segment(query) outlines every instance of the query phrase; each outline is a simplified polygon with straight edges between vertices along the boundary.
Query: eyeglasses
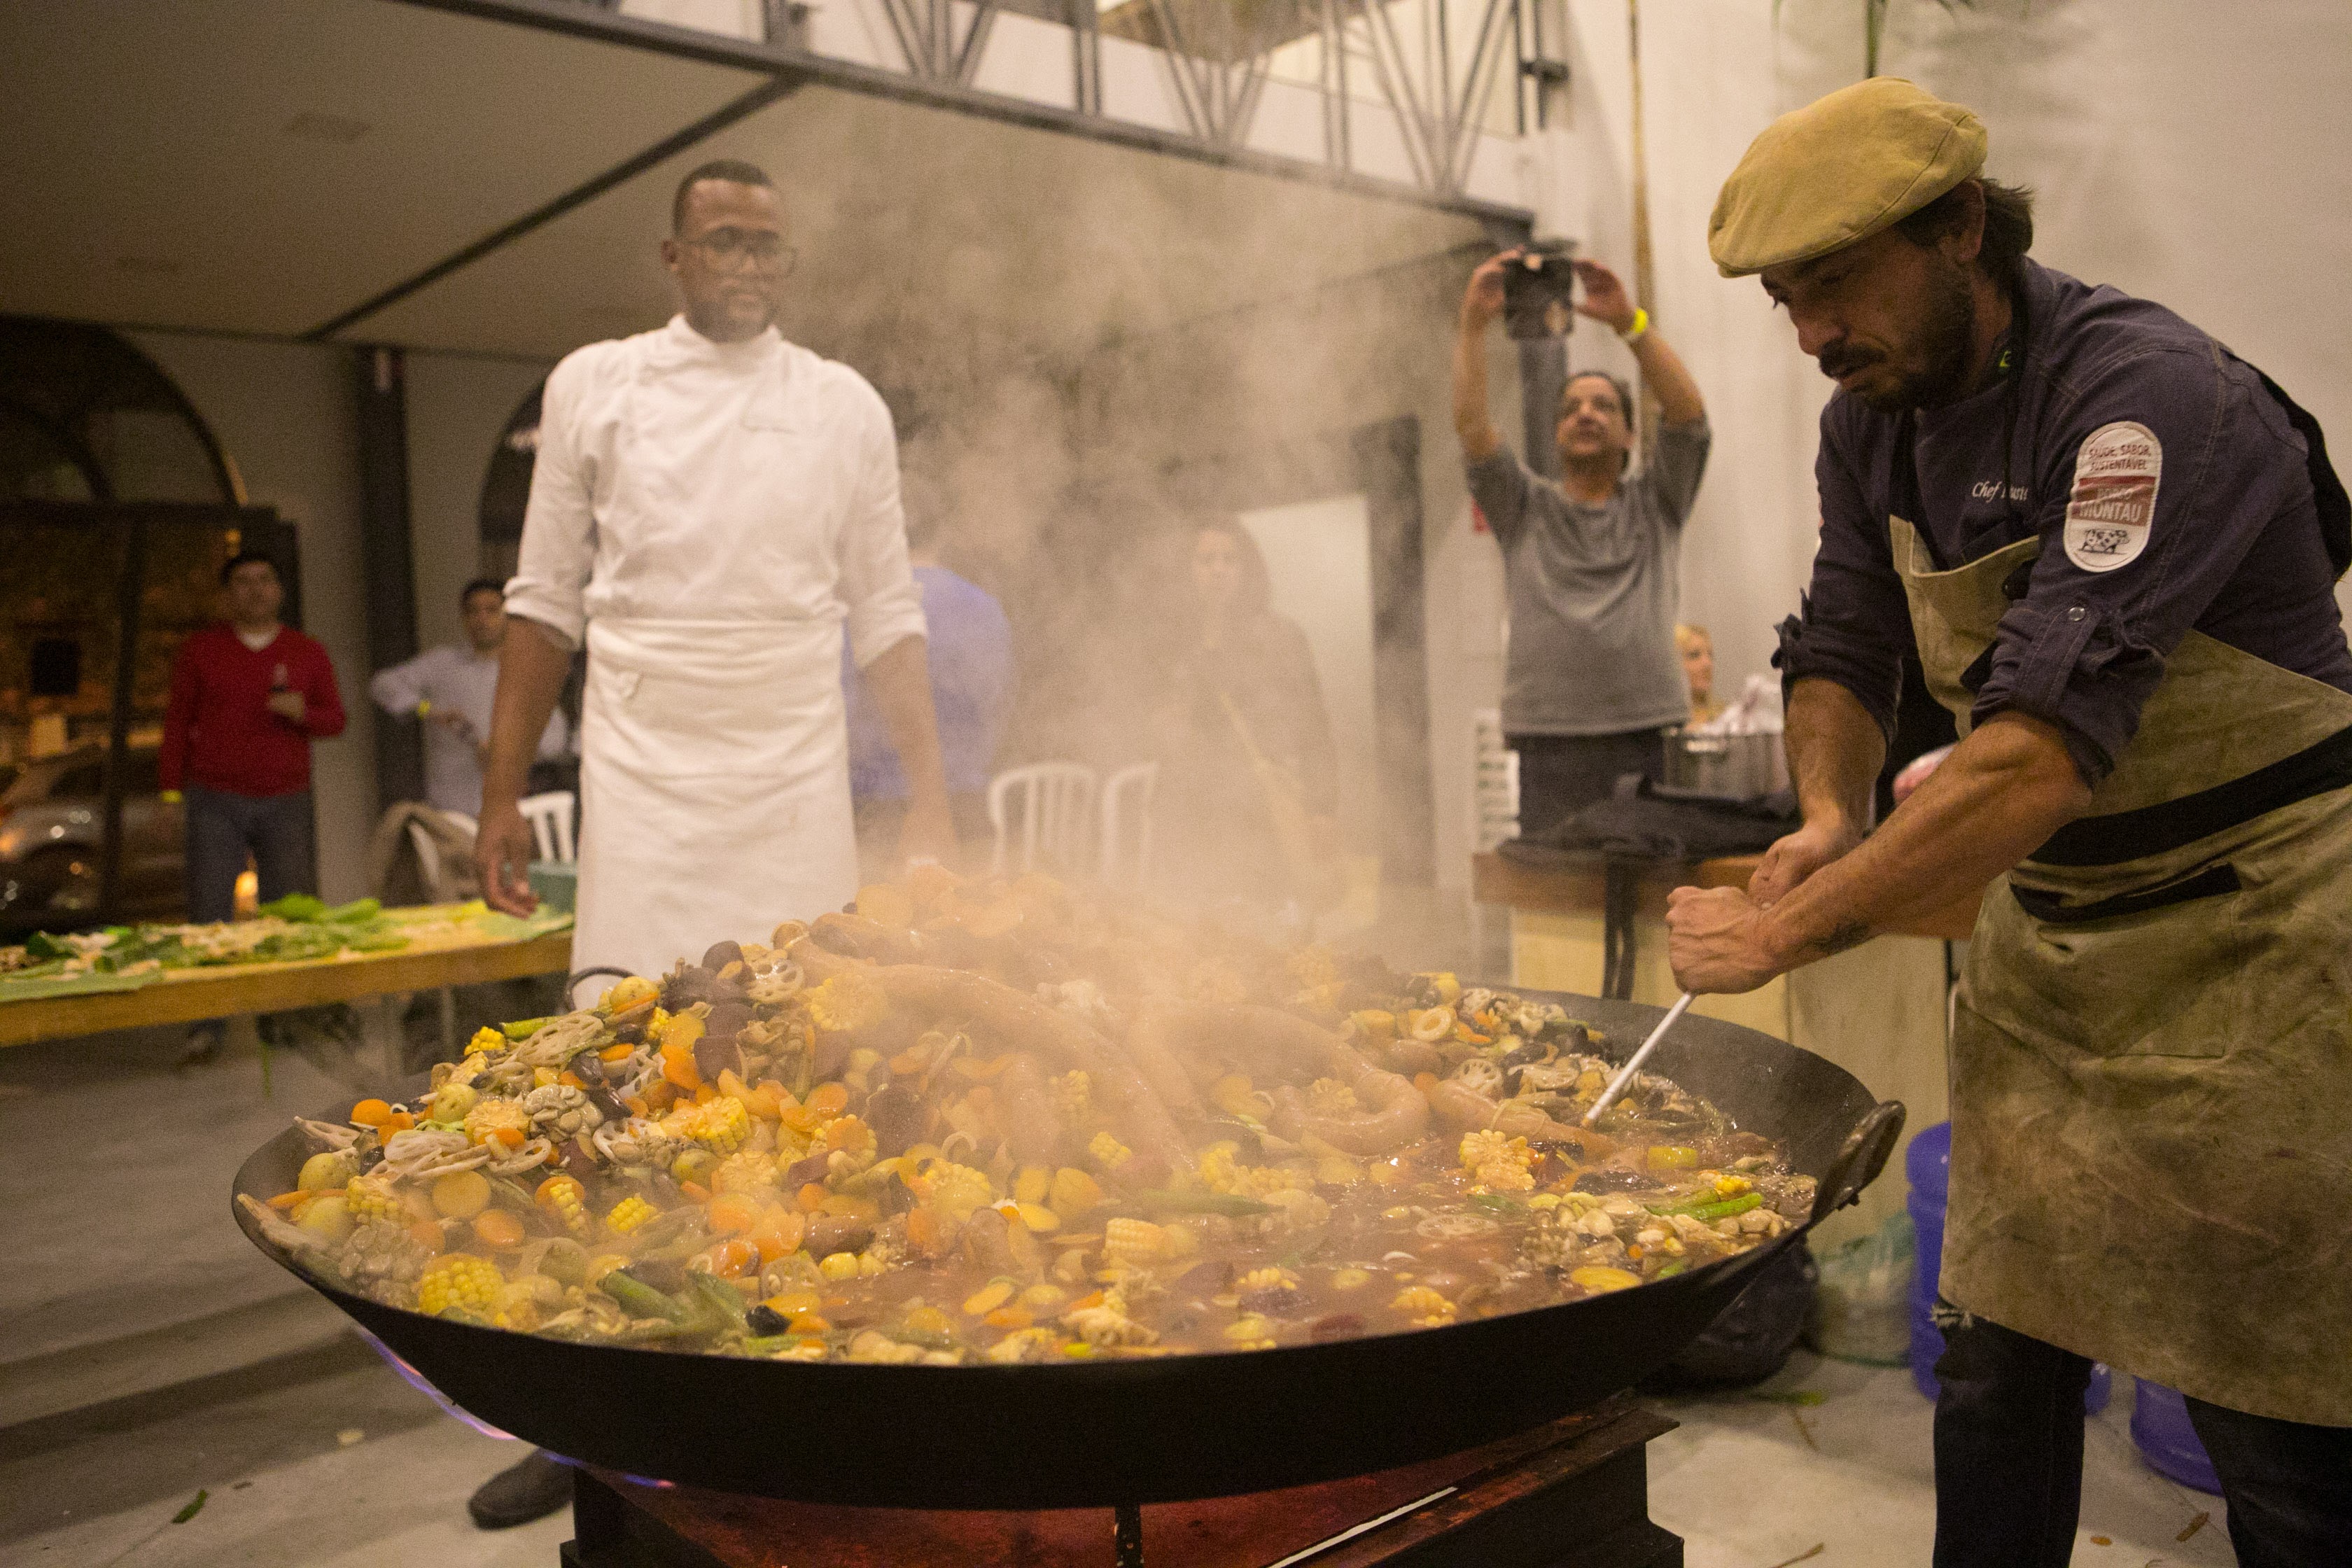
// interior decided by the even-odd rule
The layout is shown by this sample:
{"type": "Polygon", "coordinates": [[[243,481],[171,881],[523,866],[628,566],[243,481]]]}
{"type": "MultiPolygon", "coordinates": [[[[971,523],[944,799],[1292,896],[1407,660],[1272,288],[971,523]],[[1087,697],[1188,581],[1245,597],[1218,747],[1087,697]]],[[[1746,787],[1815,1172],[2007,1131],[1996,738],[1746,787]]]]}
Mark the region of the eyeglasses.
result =
{"type": "Polygon", "coordinates": [[[740,230],[728,226],[681,243],[698,250],[712,265],[732,270],[747,263],[758,270],[788,277],[796,263],[796,251],[773,232],[740,230]]]}

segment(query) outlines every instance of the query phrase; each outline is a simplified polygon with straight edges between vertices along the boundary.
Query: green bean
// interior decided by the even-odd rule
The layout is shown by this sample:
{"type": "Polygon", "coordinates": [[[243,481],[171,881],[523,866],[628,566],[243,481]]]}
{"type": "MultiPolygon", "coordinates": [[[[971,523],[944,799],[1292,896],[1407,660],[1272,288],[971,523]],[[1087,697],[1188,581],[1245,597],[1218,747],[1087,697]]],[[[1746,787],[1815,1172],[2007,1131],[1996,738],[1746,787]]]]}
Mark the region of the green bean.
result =
{"type": "Polygon", "coordinates": [[[630,1275],[624,1269],[614,1269],[604,1274],[598,1287],[634,1317],[661,1319],[674,1324],[685,1325],[691,1315],[685,1305],[630,1275]]]}
{"type": "Polygon", "coordinates": [[[1745,1213],[1760,1206],[1764,1200],[1760,1194],[1751,1192],[1733,1198],[1719,1201],[1688,1202],[1667,1205],[1647,1205],[1652,1213],[1664,1216],[1684,1215],[1709,1224],[1745,1213]]]}
{"type": "Polygon", "coordinates": [[[499,1026],[501,1031],[510,1041],[519,1042],[525,1040],[554,1020],[550,1016],[505,1023],[499,1026]]]}
{"type": "Polygon", "coordinates": [[[706,1305],[739,1330],[744,1325],[748,1309],[740,1294],[731,1286],[708,1273],[696,1270],[688,1274],[688,1286],[706,1305]]]}
{"type": "Polygon", "coordinates": [[[1238,1194],[1152,1189],[1136,1193],[1136,1200],[1146,1207],[1166,1212],[1211,1214],[1234,1217],[1248,1217],[1272,1212],[1272,1205],[1238,1194]]]}

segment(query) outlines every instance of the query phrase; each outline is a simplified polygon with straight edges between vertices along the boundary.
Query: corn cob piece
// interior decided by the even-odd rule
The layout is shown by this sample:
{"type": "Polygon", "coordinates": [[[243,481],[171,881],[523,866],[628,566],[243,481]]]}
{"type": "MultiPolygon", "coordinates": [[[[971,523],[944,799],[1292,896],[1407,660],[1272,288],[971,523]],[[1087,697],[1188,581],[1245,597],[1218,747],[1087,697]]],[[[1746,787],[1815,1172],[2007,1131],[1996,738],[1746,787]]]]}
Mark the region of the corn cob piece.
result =
{"type": "Polygon", "coordinates": [[[546,1178],[536,1190],[535,1200],[541,1210],[554,1218],[576,1239],[584,1239],[590,1235],[591,1226],[585,1205],[584,1188],[577,1179],[566,1173],[546,1178]]]}
{"type": "Polygon", "coordinates": [[[418,1283],[418,1309],[429,1315],[436,1315],[452,1307],[461,1307],[488,1318],[495,1313],[505,1281],[495,1263],[468,1254],[450,1254],[435,1260],[425,1271],[418,1283]]]}
{"type": "Polygon", "coordinates": [[[624,1236],[630,1234],[655,1216],[657,1212],[642,1195],[632,1194],[619,1201],[604,1216],[604,1226],[611,1234],[624,1236]]]}

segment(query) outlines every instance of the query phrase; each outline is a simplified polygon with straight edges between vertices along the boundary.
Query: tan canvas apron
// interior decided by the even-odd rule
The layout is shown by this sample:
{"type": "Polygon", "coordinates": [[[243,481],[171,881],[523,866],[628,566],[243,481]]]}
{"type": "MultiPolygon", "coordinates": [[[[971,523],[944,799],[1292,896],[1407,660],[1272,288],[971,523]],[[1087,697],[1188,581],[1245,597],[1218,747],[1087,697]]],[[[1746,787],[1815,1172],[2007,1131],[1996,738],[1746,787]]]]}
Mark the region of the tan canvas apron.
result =
{"type": "MultiPolygon", "coordinates": [[[[1951,1059],[1954,1139],[1940,1289],[1956,1305],[1995,1322],[2232,1409],[2315,1425],[2352,1425],[2352,789],[2335,788],[2157,853],[2088,867],[2026,860],[1988,891],[1961,984],[1951,1059]],[[2081,919],[2083,907],[2114,900],[2102,918],[2081,919]]],[[[2116,772],[2093,794],[2090,818],[2175,804],[2293,757],[2352,725],[2351,696],[2191,631],[2175,652],[2116,772]]],[[[1890,533],[1929,689],[1968,731],[1971,697],[1960,678],[1993,641],[2008,578],[2039,552],[2033,538],[1954,570],[1937,572],[1916,528],[1895,516],[1890,533]]]]}

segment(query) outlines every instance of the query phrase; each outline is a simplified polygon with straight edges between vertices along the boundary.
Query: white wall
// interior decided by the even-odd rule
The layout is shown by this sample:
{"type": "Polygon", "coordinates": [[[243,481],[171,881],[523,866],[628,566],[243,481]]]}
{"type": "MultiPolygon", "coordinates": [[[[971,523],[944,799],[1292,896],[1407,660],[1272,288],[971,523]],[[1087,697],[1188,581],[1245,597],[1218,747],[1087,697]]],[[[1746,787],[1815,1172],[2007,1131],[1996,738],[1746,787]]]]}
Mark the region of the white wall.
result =
{"type": "MultiPolygon", "coordinates": [[[[1173,466],[1211,455],[1259,452],[1408,414],[1418,418],[1423,516],[1424,607],[1436,885],[1456,890],[1468,882],[1475,711],[1496,705],[1501,684],[1501,566],[1493,539],[1473,531],[1470,503],[1450,414],[1449,354],[1460,292],[1475,258],[1460,253],[1334,285],[1305,299],[1213,318],[1116,344],[1089,361],[1078,380],[1079,442],[1089,492],[1116,526],[1166,516],[1166,475],[1173,466]]],[[[1490,342],[1489,381],[1498,426],[1517,428],[1517,355],[1496,333],[1490,342]]]]}
{"type": "Polygon", "coordinates": [[[373,712],[366,700],[366,588],[362,561],[353,392],[348,348],[275,343],[185,334],[138,331],[124,334],[164,371],[192,403],[240,470],[254,504],[273,507],[299,531],[306,629],[326,645],[351,722],[341,737],[313,744],[320,891],[331,901],[360,897],[366,892],[365,850],[376,815],[373,712]]]}
{"type": "Polygon", "coordinates": [[[419,647],[457,641],[463,636],[457,595],[479,572],[478,512],[482,483],[491,457],[517,405],[544,378],[553,363],[412,352],[405,360],[408,465],[419,647]]]}
{"type": "Polygon", "coordinates": [[[1267,566],[1272,608],[1298,626],[1306,637],[1330,728],[1339,778],[1338,817],[1350,850],[1376,855],[1380,848],[1380,799],[1374,698],[1374,615],[1369,514],[1365,496],[1357,493],[1243,512],[1238,520],[1258,545],[1267,566]]]}
{"type": "MultiPolygon", "coordinates": [[[[1880,68],[1973,107],[1991,132],[1990,173],[2037,188],[2037,260],[2168,304],[2272,374],[2352,450],[2352,338],[2342,330],[2341,279],[2352,272],[2352,166],[2340,154],[2341,129],[2352,112],[2352,7],[2329,0],[2217,5],[2194,0],[2087,0],[1960,7],[1894,0],[1880,68]]],[[[1721,181],[1771,118],[1863,76],[1862,0],[1655,0],[1642,8],[1644,103],[1659,328],[1688,360],[1708,399],[1717,444],[1684,551],[1684,614],[1714,630],[1720,690],[1767,667],[1774,623],[1793,610],[1809,572],[1818,520],[1811,475],[1819,411],[1829,390],[1752,279],[1722,280],[1706,254],[1706,222],[1721,181]]],[[[1568,0],[1572,77],[1568,117],[1584,151],[1586,251],[1624,270],[1633,263],[1627,8],[1620,0],[1568,0]]],[[[1573,357],[1625,365],[1615,345],[1579,337],[1573,357]]]]}

